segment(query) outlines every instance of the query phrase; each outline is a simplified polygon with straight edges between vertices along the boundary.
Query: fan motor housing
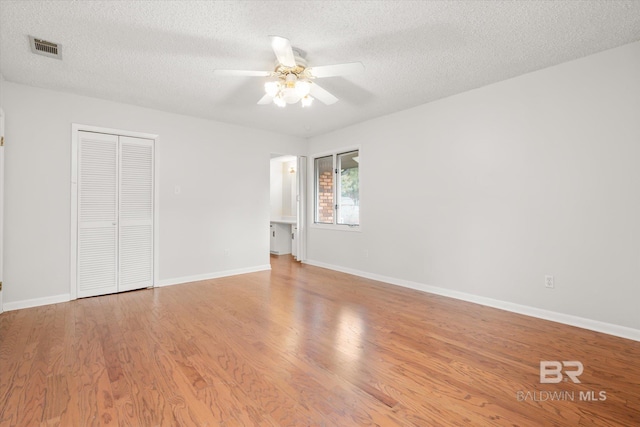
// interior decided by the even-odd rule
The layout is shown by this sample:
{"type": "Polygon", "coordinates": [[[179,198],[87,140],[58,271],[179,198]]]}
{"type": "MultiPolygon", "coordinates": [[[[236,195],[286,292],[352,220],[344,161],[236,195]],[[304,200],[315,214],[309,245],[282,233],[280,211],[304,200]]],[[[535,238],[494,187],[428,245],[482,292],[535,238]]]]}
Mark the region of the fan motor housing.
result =
{"type": "Polygon", "coordinates": [[[292,48],[296,65],[295,67],[287,67],[283,65],[276,61],[275,66],[275,73],[285,76],[288,74],[295,74],[297,77],[303,74],[307,66],[307,62],[305,58],[306,54],[305,52],[299,49],[294,47],[292,48]]]}

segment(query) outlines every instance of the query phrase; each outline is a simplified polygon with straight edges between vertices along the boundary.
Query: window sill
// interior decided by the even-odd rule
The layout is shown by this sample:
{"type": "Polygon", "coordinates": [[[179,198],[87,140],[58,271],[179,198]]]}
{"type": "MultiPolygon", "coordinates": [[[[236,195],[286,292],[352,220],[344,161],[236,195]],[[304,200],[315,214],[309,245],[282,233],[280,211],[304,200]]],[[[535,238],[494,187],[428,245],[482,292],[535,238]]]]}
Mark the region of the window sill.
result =
{"type": "Polygon", "coordinates": [[[347,225],[325,224],[320,224],[314,222],[310,224],[310,228],[319,229],[339,231],[352,232],[361,232],[362,227],[361,225],[351,226],[347,225]]]}

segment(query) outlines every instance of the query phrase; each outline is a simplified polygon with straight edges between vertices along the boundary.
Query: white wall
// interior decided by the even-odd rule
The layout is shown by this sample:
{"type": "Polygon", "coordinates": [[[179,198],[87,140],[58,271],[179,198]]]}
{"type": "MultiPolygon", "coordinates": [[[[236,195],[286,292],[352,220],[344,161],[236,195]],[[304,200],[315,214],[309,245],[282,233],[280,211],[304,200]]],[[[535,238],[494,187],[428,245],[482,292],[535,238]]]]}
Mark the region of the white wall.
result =
{"type": "Polygon", "coordinates": [[[271,219],[295,219],[297,212],[296,189],[296,173],[290,173],[291,168],[295,168],[297,164],[296,160],[287,160],[296,157],[288,156],[279,157],[271,159],[270,172],[270,190],[271,212],[271,219]]]}
{"type": "Polygon", "coordinates": [[[2,101],[6,116],[6,181],[4,306],[18,307],[35,298],[35,303],[64,298],[69,293],[70,195],[71,123],[77,123],[161,135],[156,150],[159,170],[160,282],[170,283],[185,277],[214,275],[223,272],[264,267],[269,265],[269,152],[305,153],[305,140],[122,104],[2,82],[2,101]],[[181,194],[174,194],[175,185],[181,186],[181,194]]]}
{"type": "Polygon", "coordinates": [[[283,215],[283,197],[282,193],[283,187],[282,183],[283,181],[282,162],[276,158],[277,159],[271,159],[270,164],[270,196],[271,210],[270,219],[280,219],[283,215]]]}
{"type": "Polygon", "coordinates": [[[296,211],[296,173],[289,173],[292,167],[295,171],[296,163],[295,159],[290,161],[283,162],[281,166],[282,170],[282,215],[285,217],[295,217],[297,212],[296,211]]]}
{"type": "Polygon", "coordinates": [[[419,287],[434,286],[444,290],[478,296],[640,330],[640,43],[635,43],[376,119],[309,140],[309,155],[340,147],[361,144],[361,233],[310,229],[308,235],[308,257],[310,262],[398,280],[419,287]],[[544,275],[555,275],[556,289],[544,288],[544,275]]]}

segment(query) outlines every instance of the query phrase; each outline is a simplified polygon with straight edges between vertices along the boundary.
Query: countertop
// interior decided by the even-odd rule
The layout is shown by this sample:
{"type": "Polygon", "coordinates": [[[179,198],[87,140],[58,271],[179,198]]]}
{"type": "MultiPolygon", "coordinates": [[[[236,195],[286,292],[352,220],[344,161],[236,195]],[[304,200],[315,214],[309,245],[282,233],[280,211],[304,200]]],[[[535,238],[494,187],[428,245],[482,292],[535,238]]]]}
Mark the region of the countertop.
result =
{"type": "Polygon", "coordinates": [[[271,219],[270,222],[273,223],[286,224],[293,225],[294,225],[298,222],[294,219],[285,219],[282,218],[278,219],[271,219]]]}

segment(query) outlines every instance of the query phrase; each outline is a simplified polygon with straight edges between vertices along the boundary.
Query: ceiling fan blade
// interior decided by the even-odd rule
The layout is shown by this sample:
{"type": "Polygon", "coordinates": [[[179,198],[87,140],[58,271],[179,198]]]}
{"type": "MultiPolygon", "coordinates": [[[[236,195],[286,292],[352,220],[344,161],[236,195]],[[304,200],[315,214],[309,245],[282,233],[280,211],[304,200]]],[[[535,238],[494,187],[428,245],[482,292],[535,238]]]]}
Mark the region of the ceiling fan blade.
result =
{"type": "Polygon", "coordinates": [[[339,99],[333,95],[314,82],[311,83],[310,91],[310,95],[327,105],[335,104],[339,99]]]}
{"type": "Polygon", "coordinates": [[[259,105],[264,105],[272,103],[273,99],[274,98],[267,94],[266,94],[256,103],[259,105]]]}
{"type": "Polygon", "coordinates": [[[263,71],[241,70],[228,70],[218,69],[213,71],[213,74],[219,76],[236,76],[263,77],[267,77],[271,75],[271,72],[267,71],[263,71]]]}
{"type": "Polygon", "coordinates": [[[295,67],[296,65],[294,54],[289,40],[285,38],[277,36],[270,36],[272,44],[272,48],[276,56],[279,63],[287,67],[295,67]]]}
{"type": "Polygon", "coordinates": [[[360,62],[355,62],[351,63],[348,63],[331,65],[314,67],[307,68],[307,71],[314,77],[319,78],[337,76],[341,76],[360,73],[364,71],[364,65],[360,62]]]}

